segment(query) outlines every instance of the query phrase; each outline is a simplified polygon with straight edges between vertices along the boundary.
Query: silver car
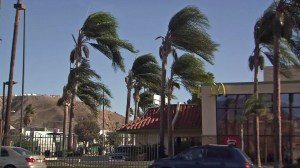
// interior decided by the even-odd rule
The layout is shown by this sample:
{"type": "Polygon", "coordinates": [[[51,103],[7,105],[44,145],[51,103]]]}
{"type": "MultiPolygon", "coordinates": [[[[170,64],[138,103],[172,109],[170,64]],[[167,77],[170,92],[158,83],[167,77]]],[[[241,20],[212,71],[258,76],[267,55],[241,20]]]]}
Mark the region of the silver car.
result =
{"type": "Polygon", "coordinates": [[[45,161],[45,157],[40,155],[36,155],[33,153],[25,149],[20,147],[8,146],[1,146],[0,167],[3,168],[47,168],[47,166],[45,161]]]}

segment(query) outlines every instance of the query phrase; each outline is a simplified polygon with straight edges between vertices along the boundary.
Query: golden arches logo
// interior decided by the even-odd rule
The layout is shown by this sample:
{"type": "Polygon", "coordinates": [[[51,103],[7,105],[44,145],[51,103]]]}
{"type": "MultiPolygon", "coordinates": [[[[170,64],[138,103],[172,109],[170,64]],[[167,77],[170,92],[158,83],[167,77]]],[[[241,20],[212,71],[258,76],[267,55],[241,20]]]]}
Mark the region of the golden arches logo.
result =
{"type": "Polygon", "coordinates": [[[226,91],[225,87],[223,83],[212,83],[210,89],[211,95],[213,95],[213,88],[215,90],[215,94],[217,95],[224,94],[222,95],[226,96],[226,91]]]}

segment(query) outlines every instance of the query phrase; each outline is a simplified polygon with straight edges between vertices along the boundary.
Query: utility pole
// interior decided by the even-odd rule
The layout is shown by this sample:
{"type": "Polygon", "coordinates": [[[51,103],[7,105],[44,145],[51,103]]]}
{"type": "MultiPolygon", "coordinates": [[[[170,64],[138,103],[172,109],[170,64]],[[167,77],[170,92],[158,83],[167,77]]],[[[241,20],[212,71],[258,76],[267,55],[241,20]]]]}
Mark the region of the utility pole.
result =
{"type": "Polygon", "coordinates": [[[17,41],[19,22],[19,15],[20,11],[18,7],[21,6],[22,6],[21,0],[18,0],[17,4],[14,5],[16,12],[15,18],[14,29],[12,45],[11,58],[10,66],[9,79],[7,102],[6,115],[5,121],[4,136],[4,143],[5,145],[9,145],[10,141],[10,115],[11,111],[12,95],[13,78],[14,70],[15,59],[16,51],[17,41]]]}

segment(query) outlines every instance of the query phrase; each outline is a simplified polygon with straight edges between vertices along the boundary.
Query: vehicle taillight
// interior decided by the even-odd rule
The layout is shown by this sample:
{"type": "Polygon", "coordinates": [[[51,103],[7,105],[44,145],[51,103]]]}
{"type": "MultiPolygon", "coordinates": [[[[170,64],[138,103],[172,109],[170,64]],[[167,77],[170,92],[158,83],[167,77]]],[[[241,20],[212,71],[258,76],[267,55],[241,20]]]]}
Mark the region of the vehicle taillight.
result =
{"type": "Polygon", "coordinates": [[[35,159],[33,158],[28,157],[30,158],[25,158],[26,161],[32,163],[36,162],[35,161],[35,159]]]}
{"type": "Polygon", "coordinates": [[[247,161],[245,161],[244,164],[244,168],[250,168],[250,163],[247,161]]]}

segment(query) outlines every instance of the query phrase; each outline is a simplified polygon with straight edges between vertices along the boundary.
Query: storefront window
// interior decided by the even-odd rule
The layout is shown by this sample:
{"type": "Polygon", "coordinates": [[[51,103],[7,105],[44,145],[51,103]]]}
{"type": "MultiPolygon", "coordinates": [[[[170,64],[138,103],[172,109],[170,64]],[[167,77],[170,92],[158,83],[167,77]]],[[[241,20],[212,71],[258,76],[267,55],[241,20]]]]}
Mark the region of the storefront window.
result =
{"type": "MultiPolygon", "coordinates": [[[[284,143],[283,150],[284,162],[287,163],[294,157],[300,153],[300,147],[296,149],[295,146],[300,146],[300,137],[297,136],[300,134],[300,93],[282,93],[281,96],[281,118],[283,142],[284,143]],[[294,147],[292,150],[292,145],[294,147]]],[[[243,112],[243,104],[246,99],[249,95],[245,94],[239,95],[235,95],[231,95],[223,96],[217,96],[217,127],[218,143],[224,143],[224,139],[231,137],[240,137],[240,131],[241,119],[243,112]]],[[[274,130],[273,101],[272,94],[262,94],[258,95],[262,98],[267,109],[267,113],[264,113],[260,118],[260,141],[262,153],[261,157],[262,161],[269,162],[275,161],[273,160],[274,136],[273,138],[274,130]]],[[[243,123],[244,135],[244,140],[245,150],[252,158],[254,155],[254,151],[255,147],[254,140],[254,117],[248,117],[243,123]]]]}

